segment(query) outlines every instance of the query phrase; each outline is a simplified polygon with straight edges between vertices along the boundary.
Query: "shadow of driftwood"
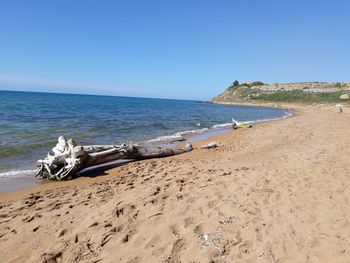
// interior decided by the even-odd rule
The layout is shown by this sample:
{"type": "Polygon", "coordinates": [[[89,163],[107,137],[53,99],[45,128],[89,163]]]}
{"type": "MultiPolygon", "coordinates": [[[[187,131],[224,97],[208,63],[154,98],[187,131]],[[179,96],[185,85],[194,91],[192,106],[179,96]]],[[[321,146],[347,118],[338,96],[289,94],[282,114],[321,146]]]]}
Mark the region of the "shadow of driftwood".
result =
{"type": "Polygon", "coordinates": [[[125,160],[119,160],[112,162],[99,165],[91,167],[84,169],[77,174],[78,177],[88,177],[93,178],[95,177],[108,175],[108,173],[106,173],[107,170],[125,165],[129,163],[135,161],[131,159],[127,159],[125,160]]]}

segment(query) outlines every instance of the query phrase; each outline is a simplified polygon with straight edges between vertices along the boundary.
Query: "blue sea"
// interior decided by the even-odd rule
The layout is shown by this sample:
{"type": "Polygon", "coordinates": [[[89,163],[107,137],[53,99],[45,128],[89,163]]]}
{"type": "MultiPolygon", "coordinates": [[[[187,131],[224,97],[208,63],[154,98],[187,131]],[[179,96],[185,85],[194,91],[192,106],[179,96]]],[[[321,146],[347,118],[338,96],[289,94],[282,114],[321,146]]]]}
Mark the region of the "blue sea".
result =
{"type": "Polygon", "coordinates": [[[216,130],[224,129],[233,118],[240,121],[251,121],[281,118],[285,116],[285,111],[273,108],[206,104],[197,101],[106,96],[61,94],[0,91],[0,178],[5,178],[29,176],[33,177],[37,159],[45,157],[48,151],[56,144],[58,136],[63,135],[67,138],[73,138],[81,144],[118,144],[124,142],[153,142],[170,140],[180,136],[206,134],[216,130]]]}

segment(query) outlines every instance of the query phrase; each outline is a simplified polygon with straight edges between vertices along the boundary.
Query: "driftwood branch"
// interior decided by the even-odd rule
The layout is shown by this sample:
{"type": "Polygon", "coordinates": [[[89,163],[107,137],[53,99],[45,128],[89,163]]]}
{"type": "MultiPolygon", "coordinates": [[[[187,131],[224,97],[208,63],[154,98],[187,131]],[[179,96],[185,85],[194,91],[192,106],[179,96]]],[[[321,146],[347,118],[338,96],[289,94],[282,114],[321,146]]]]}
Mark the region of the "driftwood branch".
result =
{"type": "Polygon", "coordinates": [[[80,146],[72,139],[67,141],[63,136],[59,136],[57,145],[48,154],[46,158],[38,161],[37,164],[38,168],[37,172],[37,176],[54,180],[61,180],[74,177],[82,170],[89,167],[118,160],[129,159],[139,160],[144,159],[165,157],[184,153],[192,150],[192,145],[187,143],[184,149],[173,149],[156,147],[150,148],[131,144],[111,145],[102,145],[80,146]]]}

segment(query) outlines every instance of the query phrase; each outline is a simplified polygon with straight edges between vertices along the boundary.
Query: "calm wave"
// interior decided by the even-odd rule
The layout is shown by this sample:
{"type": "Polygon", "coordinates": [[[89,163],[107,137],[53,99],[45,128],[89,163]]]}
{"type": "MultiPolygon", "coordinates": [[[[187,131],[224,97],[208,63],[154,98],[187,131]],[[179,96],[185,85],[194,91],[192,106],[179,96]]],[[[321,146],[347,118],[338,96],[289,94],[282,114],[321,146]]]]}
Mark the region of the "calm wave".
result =
{"type": "Polygon", "coordinates": [[[232,117],[240,121],[253,121],[263,119],[281,118],[285,113],[281,110],[269,108],[205,104],[194,101],[138,98],[103,96],[59,94],[0,91],[0,177],[14,176],[20,174],[27,175],[35,168],[36,160],[46,155],[47,151],[55,145],[58,136],[64,135],[68,138],[73,138],[82,144],[115,144],[132,141],[136,142],[150,140],[166,136],[180,136],[184,131],[195,132],[205,131],[214,126],[218,127],[222,124],[229,123],[232,117]]]}

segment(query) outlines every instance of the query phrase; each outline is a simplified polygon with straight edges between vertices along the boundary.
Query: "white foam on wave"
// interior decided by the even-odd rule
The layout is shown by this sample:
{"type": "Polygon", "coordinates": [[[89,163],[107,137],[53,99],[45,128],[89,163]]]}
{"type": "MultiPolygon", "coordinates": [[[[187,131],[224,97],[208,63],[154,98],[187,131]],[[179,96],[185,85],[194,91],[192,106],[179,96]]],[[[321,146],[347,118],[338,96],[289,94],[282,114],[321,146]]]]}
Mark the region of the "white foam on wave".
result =
{"type": "Polygon", "coordinates": [[[217,129],[217,128],[221,128],[232,127],[232,122],[230,123],[226,123],[213,125],[212,128],[217,129]]]}
{"type": "Polygon", "coordinates": [[[189,134],[200,133],[208,130],[208,128],[201,128],[203,129],[190,130],[176,133],[175,135],[181,136],[184,135],[189,134]]]}
{"type": "Polygon", "coordinates": [[[183,139],[183,137],[184,135],[200,133],[210,130],[207,128],[202,128],[204,129],[190,130],[185,131],[174,133],[176,134],[165,136],[161,136],[154,139],[151,139],[147,141],[147,142],[151,143],[163,141],[173,141],[183,139]]]}
{"type": "Polygon", "coordinates": [[[20,177],[25,176],[32,175],[37,171],[35,170],[12,170],[14,171],[1,172],[0,174],[0,178],[5,178],[20,177]]]}

